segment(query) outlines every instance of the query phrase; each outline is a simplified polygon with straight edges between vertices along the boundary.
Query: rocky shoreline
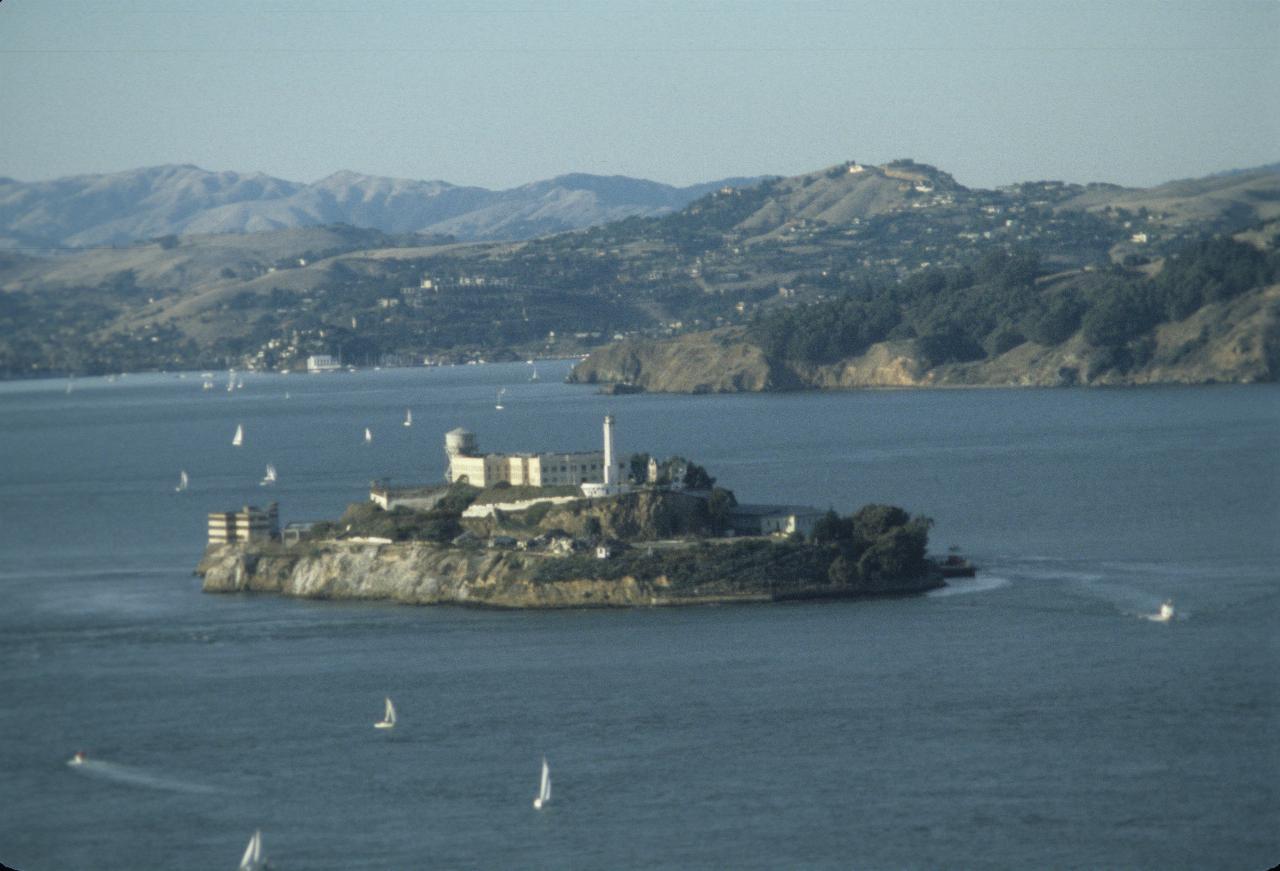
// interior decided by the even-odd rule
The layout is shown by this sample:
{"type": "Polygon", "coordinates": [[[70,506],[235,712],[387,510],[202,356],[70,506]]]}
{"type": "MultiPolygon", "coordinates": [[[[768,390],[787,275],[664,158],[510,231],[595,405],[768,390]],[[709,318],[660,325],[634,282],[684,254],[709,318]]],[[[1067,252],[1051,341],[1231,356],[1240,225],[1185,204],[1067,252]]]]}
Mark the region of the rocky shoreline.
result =
{"type": "Polygon", "coordinates": [[[946,585],[937,573],[869,589],[833,583],[764,584],[727,579],[714,583],[682,588],[664,576],[644,580],[632,576],[610,579],[588,577],[551,581],[534,579],[538,561],[557,557],[498,549],[464,548],[421,542],[373,544],[335,540],[287,545],[271,543],[209,545],[196,570],[206,593],[260,592],[303,598],[342,600],[380,600],[417,605],[457,605],[511,609],[651,607],[723,603],[771,602],[810,599],[858,598],[918,594],[946,585]]]}

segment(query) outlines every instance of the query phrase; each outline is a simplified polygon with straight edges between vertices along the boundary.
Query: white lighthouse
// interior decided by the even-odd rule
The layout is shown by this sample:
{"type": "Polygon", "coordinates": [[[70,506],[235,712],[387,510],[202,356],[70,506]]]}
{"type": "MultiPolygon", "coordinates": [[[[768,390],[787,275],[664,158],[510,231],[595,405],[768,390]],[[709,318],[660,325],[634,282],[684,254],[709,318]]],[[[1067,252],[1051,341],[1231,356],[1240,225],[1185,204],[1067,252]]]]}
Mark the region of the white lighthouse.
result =
{"type": "Polygon", "coordinates": [[[618,449],[615,443],[615,418],[611,415],[605,415],[603,426],[603,452],[601,465],[602,469],[601,480],[585,482],[580,485],[582,493],[586,496],[594,498],[616,495],[626,492],[631,488],[627,485],[622,462],[619,459],[618,449]]]}
{"type": "Polygon", "coordinates": [[[603,482],[607,491],[618,482],[618,474],[615,468],[614,419],[612,415],[606,415],[603,424],[603,482]]]}

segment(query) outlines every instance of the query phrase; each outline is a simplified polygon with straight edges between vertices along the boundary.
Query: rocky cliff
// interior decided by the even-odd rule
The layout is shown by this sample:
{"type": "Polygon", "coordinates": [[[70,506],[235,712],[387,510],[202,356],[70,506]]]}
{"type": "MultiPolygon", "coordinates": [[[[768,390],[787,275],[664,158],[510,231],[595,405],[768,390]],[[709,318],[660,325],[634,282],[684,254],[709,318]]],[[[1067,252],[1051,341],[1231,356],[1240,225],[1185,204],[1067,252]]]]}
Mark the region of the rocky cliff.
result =
{"type": "Polygon", "coordinates": [[[287,547],[277,544],[235,544],[210,546],[196,570],[202,577],[205,593],[260,592],[319,599],[374,599],[421,605],[454,604],[507,608],[625,607],[730,602],[760,602],[786,598],[842,598],[856,595],[916,593],[942,585],[933,575],[870,592],[828,584],[791,585],[781,594],[770,584],[738,583],[728,579],[711,590],[675,585],[664,575],[649,580],[626,576],[612,580],[588,577],[550,581],[534,580],[538,561],[559,559],[554,556],[494,549],[467,549],[414,542],[380,545],[328,541],[287,547]]]}
{"type": "Polygon", "coordinates": [[[1089,346],[1079,333],[1056,347],[1026,342],[986,361],[931,366],[912,340],[875,343],[862,355],[823,365],[807,365],[775,362],[747,340],[744,328],[733,327],[661,340],[628,339],[602,348],[577,365],[568,378],[575,383],[621,383],[657,392],[693,393],[882,387],[990,386],[1030,386],[1243,383],[1274,381],[1280,373],[1280,286],[1271,285],[1227,302],[1207,305],[1184,320],[1157,327],[1152,354],[1144,364],[1121,371],[1111,366],[1104,350],[1089,346]]]}

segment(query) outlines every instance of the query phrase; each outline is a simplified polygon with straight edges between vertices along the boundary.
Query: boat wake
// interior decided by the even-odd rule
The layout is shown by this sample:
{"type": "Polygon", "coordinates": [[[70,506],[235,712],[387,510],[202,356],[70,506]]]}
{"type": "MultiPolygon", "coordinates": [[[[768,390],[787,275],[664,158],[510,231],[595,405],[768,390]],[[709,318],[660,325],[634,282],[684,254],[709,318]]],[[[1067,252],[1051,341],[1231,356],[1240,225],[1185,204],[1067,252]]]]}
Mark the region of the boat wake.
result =
{"type": "Polygon", "coordinates": [[[131,766],[100,760],[86,758],[79,761],[73,760],[68,763],[69,767],[78,774],[143,788],[194,794],[211,794],[221,792],[218,788],[207,785],[169,777],[131,766]]]}
{"type": "Polygon", "coordinates": [[[1176,587],[1201,573],[1197,568],[1164,563],[1107,561],[1088,566],[1050,558],[1026,558],[1010,570],[1020,579],[1063,583],[1072,593],[1098,602],[1124,615],[1160,623],[1186,619],[1181,609],[1176,612],[1168,595],[1170,586],[1176,587]],[[1163,588],[1165,595],[1155,599],[1155,591],[1163,588]]]}
{"type": "Polygon", "coordinates": [[[1006,577],[990,575],[980,573],[977,577],[948,579],[947,586],[927,592],[926,596],[936,598],[987,592],[1007,586],[1012,582],[1006,577]]]}

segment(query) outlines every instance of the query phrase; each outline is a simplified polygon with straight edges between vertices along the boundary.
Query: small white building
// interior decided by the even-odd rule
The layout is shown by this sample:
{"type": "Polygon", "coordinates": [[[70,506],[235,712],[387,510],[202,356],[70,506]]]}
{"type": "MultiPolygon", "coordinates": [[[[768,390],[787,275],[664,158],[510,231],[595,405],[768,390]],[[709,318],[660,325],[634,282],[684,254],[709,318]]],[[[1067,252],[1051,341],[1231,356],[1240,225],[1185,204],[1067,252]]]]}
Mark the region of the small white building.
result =
{"type": "Polygon", "coordinates": [[[730,511],[730,527],[735,533],[745,535],[788,535],[797,532],[807,537],[811,534],[815,524],[826,513],[818,509],[806,506],[766,505],[737,505],[730,511]]]}
{"type": "Polygon", "coordinates": [[[341,368],[341,364],[337,359],[330,355],[313,355],[308,357],[306,363],[308,373],[314,373],[336,371],[341,368]]]}

